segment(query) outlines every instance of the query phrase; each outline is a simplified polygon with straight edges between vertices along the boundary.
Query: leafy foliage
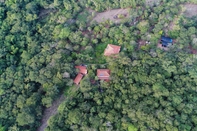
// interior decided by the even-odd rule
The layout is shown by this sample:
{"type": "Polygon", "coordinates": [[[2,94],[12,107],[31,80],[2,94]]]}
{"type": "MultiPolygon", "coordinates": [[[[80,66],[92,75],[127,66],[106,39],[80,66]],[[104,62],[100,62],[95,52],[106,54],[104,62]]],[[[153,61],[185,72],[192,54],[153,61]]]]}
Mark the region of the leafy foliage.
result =
{"type": "MultiPolygon", "coordinates": [[[[195,86],[197,85],[197,81],[191,78],[188,72],[182,69],[183,62],[182,59],[177,59],[178,55],[169,52],[163,53],[163,56],[159,57],[160,53],[157,54],[157,57],[152,57],[148,54],[141,51],[137,53],[137,57],[128,57],[123,55],[119,57],[107,59],[108,65],[107,67],[111,70],[111,81],[108,83],[100,81],[101,82],[96,84],[91,84],[90,81],[87,81],[89,76],[86,77],[81,86],[75,97],[62,104],[60,112],[58,112],[65,118],[55,124],[49,125],[48,130],[55,130],[51,127],[59,127],[59,129],[71,130],[75,129],[84,130],[88,129],[97,130],[133,130],[131,131],[140,130],[160,130],[164,129],[171,130],[189,130],[195,126],[195,117],[196,113],[193,111],[197,108],[193,98],[195,95],[195,86]],[[165,70],[165,66],[163,66],[163,61],[167,61],[173,65],[179,65],[176,70],[173,70],[169,72],[165,70]],[[103,88],[103,92],[99,92],[99,88],[103,88]],[[128,63],[122,62],[127,60],[128,63]],[[138,64],[134,64],[137,60],[138,64]],[[129,61],[130,58],[134,61],[129,61]],[[128,124],[133,122],[133,125],[128,124]],[[174,57],[169,57],[170,55],[174,57]],[[184,122],[187,121],[187,124],[184,122]]],[[[186,60],[188,55],[183,53],[183,54],[186,60]]],[[[89,71],[94,70],[90,67],[89,71]]]]}
{"type": "MultiPolygon", "coordinates": [[[[196,82],[195,78],[197,77],[196,68],[195,50],[197,49],[196,40],[197,33],[196,18],[194,17],[190,19],[179,15],[182,10],[181,4],[189,1],[183,0],[178,0],[170,1],[164,0],[154,4],[159,6],[147,6],[145,0],[140,1],[134,0],[109,0],[105,1],[101,0],[80,0],[28,1],[21,1],[7,0],[4,2],[0,2],[0,85],[0,131],[8,130],[35,131],[40,124],[41,117],[44,109],[51,106],[53,101],[65,90],[65,95],[72,98],[62,104],[58,109],[59,113],[51,118],[50,117],[48,131],[63,130],[135,130],[168,130],[179,131],[190,130],[195,131],[197,122],[196,113],[196,82]],[[91,21],[91,9],[99,12],[117,8],[129,8],[128,19],[118,24],[108,21],[98,24],[91,21]],[[74,66],[84,63],[88,65],[88,75],[81,80],[80,88],[76,91],[70,91],[70,88],[76,88],[73,84],[73,79],[76,74],[74,66]],[[156,48],[161,35],[161,32],[175,39],[175,45],[166,52],[156,48]],[[115,44],[121,46],[121,53],[114,57],[103,57],[103,52],[107,44],[115,44]],[[99,82],[95,72],[97,68],[109,68],[111,71],[111,76],[112,80],[108,83],[101,81],[99,82]],[[177,19],[173,28],[169,25],[175,18],[177,19]],[[140,42],[150,42],[150,44],[140,45],[140,42]],[[69,88],[68,93],[65,88],[69,88]]],[[[92,16],[96,15],[92,12],[92,16]]]]}

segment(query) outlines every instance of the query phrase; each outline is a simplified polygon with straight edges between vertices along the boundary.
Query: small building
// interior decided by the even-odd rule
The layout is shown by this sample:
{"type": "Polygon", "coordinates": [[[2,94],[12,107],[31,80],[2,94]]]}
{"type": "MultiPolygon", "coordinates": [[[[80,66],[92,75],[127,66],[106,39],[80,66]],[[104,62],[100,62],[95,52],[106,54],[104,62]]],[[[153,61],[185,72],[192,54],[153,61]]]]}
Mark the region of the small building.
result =
{"type": "Polygon", "coordinates": [[[79,84],[83,77],[83,75],[86,75],[87,73],[87,69],[85,65],[81,65],[79,66],[75,66],[75,68],[79,69],[78,75],[76,77],[73,82],[77,85],[79,84]]]}
{"type": "Polygon", "coordinates": [[[82,65],[78,66],[75,66],[75,68],[79,69],[79,73],[86,75],[87,74],[87,70],[86,66],[80,66],[82,65]]]}
{"type": "Polygon", "coordinates": [[[161,37],[162,47],[167,47],[171,45],[172,45],[173,41],[170,37],[161,36],[163,37],[161,37]]]}
{"type": "Polygon", "coordinates": [[[172,43],[174,41],[169,37],[162,36],[161,39],[161,41],[169,43],[172,43]]]}
{"type": "Polygon", "coordinates": [[[114,45],[110,44],[108,44],[104,52],[104,53],[105,56],[109,56],[113,54],[118,54],[120,51],[121,46],[114,45]]]}
{"type": "Polygon", "coordinates": [[[74,80],[73,82],[77,85],[78,85],[83,77],[84,76],[80,73],[78,73],[78,74],[74,80]]]}
{"type": "Polygon", "coordinates": [[[108,69],[97,69],[97,77],[101,80],[103,80],[108,81],[110,78],[110,70],[108,69]]]}

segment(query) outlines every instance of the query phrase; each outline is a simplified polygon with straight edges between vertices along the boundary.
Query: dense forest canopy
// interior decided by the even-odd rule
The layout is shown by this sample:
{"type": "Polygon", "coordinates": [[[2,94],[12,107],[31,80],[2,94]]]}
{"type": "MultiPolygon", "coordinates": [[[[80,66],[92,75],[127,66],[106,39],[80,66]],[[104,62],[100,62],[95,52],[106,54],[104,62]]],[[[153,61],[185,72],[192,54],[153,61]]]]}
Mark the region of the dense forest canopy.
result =
{"type": "Polygon", "coordinates": [[[145,131],[149,130],[162,131],[195,131],[197,122],[196,88],[197,84],[196,56],[197,50],[197,17],[193,14],[189,17],[185,4],[197,4],[196,0],[159,0],[155,1],[147,0],[109,0],[105,1],[101,0],[58,0],[50,1],[10,0],[0,1],[0,94],[0,131],[35,131],[41,124],[44,109],[51,106],[53,101],[65,92],[68,99],[59,106],[58,110],[58,114],[50,118],[46,131],[91,130],[114,130],[145,131]],[[117,17],[122,20],[118,23],[108,20],[104,22],[98,23],[92,20],[98,12],[119,8],[128,8],[128,15],[124,18],[122,15],[117,17]],[[83,78],[78,89],[71,95],[67,93],[68,89],[77,88],[72,82],[77,73],[73,66],[85,63],[88,68],[88,75],[83,78]],[[103,57],[103,51],[109,43],[121,46],[121,53],[114,57],[103,57]],[[157,45],[162,34],[173,38],[175,44],[166,51],[158,48],[157,45]],[[111,72],[111,78],[110,82],[99,81],[96,75],[96,68],[108,68],[111,72]],[[148,41],[150,44],[140,44],[148,41]]]}
{"type": "MultiPolygon", "coordinates": [[[[188,62],[188,54],[178,53],[177,55],[157,52],[157,56],[153,57],[149,54],[142,52],[135,54],[135,57],[129,57],[122,55],[117,58],[107,60],[109,64],[107,67],[110,68],[112,77],[109,83],[102,81],[99,83],[94,84],[90,83],[90,79],[95,79],[90,76],[85,77],[81,83],[80,88],[72,98],[62,103],[58,109],[59,113],[50,119],[47,131],[58,130],[81,130],[85,131],[90,130],[99,130],[103,131],[110,130],[127,130],[130,125],[142,131],[153,130],[162,130],[175,131],[184,130],[186,131],[191,130],[195,131],[196,119],[196,88],[197,82],[195,79],[196,76],[191,73],[191,67],[185,67],[185,65],[193,64],[192,68],[196,68],[196,64],[188,62]],[[102,88],[103,92],[98,89],[102,88]]],[[[95,70],[93,67],[89,67],[89,71],[91,72],[95,70]]]]}

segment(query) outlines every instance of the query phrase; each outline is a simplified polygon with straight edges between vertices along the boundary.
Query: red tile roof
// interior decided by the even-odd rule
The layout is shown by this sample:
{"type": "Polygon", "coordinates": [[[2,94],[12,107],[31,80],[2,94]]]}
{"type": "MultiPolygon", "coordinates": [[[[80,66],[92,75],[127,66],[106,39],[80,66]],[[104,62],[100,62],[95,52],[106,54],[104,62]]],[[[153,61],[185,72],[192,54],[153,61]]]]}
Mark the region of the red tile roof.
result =
{"type": "Polygon", "coordinates": [[[109,43],[104,52],[104,54],[105,56],[109,56],[113,54],[118,54],[120,51],[121,46],[114,45],[110,44],[109,43]]]}
{"type": "Polygon", "coordinates": [[[109,80],[110,76],[110,70],[108,69],[97,69],[97,77],[101,80],[109,80]]]}
{"type": "Polygon", "coordinates": [[[83,76],[80,72],[76,77],[73,82],[78,85],[83,77],[83,76]]]}
{"type": "Polygon", "coordinates": [[[85,75],[86,73],[87,75],[87,70],[85,66],[75,66],[75,68],[79,69],[79,73],[81,73],[85,75]]]}

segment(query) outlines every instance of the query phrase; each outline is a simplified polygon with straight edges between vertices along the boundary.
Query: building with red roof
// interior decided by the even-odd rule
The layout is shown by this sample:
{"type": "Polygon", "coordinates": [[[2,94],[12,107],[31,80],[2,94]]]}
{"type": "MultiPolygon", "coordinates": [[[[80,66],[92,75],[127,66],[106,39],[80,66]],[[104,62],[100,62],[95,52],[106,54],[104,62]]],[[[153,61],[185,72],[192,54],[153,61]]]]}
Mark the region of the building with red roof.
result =
{"type": "Polygon", "coordinates": [[[73,82],[77,85],[78,85],[83,77],[84,76],[80,73],[78,73],[78,74],[74,80],[73,82]]]}
{"type": "Polygon", "coordinates": [[[121,46],[114,45],[110,44],[108,44],[104,52],[104,53],[105,56],[109,56],[113,54],[118,54],[120,51],[121,46]]]}
{"type": "Polygon", "coordinates": [[[73,82],[77,85],[79,84],[83,77],[83,75],[86,75],[87,74],[87,70],[86,66],[85,66],[79,65],[81,66],[75,66],[75,68],[79,69],[78,75],[76,77],[73,82]]]}
{"type": "Polygon", "coordinates": [[[79,73],[81,73],[85,75],[87,74],[87,70],[86,66],[75,66],[75,68],[79,69],[79,73]]]}
{"type": "Polygon", "coordinates": [[[97,77],[101,80],[103,80],[108,81],[110,78],[110,70],[108,69],[97,69],[97,77]]]}

